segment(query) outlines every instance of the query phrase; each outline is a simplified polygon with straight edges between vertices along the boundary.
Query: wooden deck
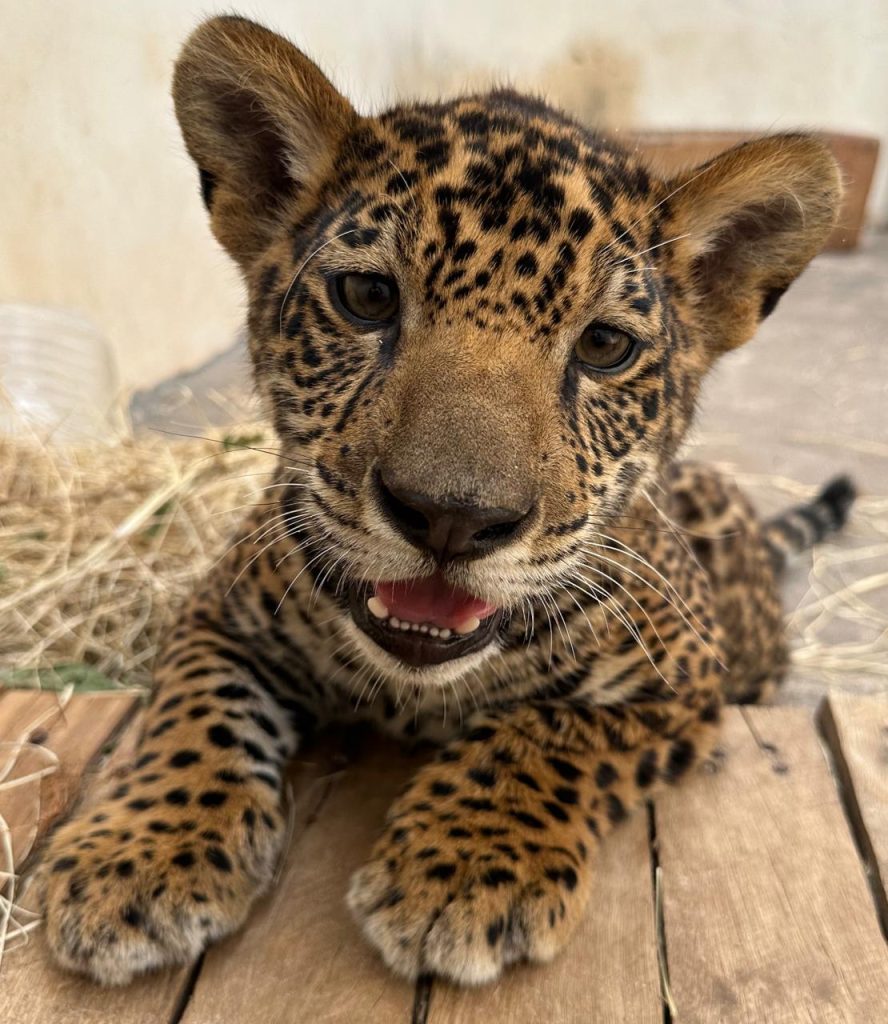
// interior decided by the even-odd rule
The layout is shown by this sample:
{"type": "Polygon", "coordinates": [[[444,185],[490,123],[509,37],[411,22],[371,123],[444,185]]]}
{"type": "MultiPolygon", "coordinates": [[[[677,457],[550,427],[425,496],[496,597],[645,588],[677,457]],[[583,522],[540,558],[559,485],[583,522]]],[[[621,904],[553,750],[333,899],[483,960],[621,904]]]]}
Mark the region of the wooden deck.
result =
{"type": "MultiPolygon", "coordinates": [[[[10,941],[0,969],[0,1021],[4,1024],[302,1024],[368,1022],[558,1024],[796,1024],[886,1024],[888,1009],[888,699],[835,696],[825,701],[816,720],[802,708],[732,709],[727,713],[722,758],[630,820],[604,845],[589,911],[565,955],[547,968],[516,967],[494,987],[462,991],[437,982],[413,987],[392,977],[361,939],[342,902],[348,877],[365,855],[391,798],[415,762],[394,748],[377,747],[347,764],[333,748],[307,754],[293,773],[294,833],[279,884],[240,934],[212,949],[195,968],[150,976],[125,989],[103,990],[57,971],[47,961],[38,927],[26,945],[10,941]]],[[[25,738],[56,753],[59,768],[20,786],[0,788],[0,804],[19,869],[26,871],[50,823],[70,808],[84,772],[118,748],[89,782],[92,792],[129,756],[138,722],[137,701],[122,695],[82,695],[59,713],[55,695],[11,690],[0,695],[0,778],[15,743],[25,738]]],[[[4,779],[21,778],[47,764],[47,756],[28,746],[4,779]]]]}

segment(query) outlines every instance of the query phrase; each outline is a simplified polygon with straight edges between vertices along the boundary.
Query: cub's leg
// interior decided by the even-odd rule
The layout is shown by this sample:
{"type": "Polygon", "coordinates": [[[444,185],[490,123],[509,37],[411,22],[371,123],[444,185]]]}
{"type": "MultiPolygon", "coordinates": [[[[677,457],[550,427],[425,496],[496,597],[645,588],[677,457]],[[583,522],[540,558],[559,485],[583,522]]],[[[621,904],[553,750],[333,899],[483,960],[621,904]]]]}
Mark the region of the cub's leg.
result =
{"type": "Polygon", "coordinates": [[[213,940],[239,927],[256,895],[269,883],[282,844],[281,768],[298,743],[295,722],[307,722],[311,713],[291,694],[283,703],[272,695],[273,682],[259,665],[254,667],[247,651],[207,624],[206,616],[196,607],[175,635],[157,675],[158,687],[132,769],[109,797],[85,815],[64,825],[52,839],[42,873],[48,942],[62,965],[106,983],[124,983],[135,974],[164,965],[188,962],[213,940]]]}
{"type": "Polygon", "coordinates": [[[391,810],[386,829],[367,864],[353,876],[348,902],[367,936],[394,970],[410,978],[429,971],[461,983],[481,983],[497,978],[504,966],[516,960],[547,961],[561,949],[583,912],[594,875],[593,853],[598,841],[661,782],[674,782],[712,748],[721,703],[715,679],[671,702],[603,707],[572,700],[516,707],[513,711],[478,715],[466,737],[446,747],[435,762],[423,768],[391,810]]]}

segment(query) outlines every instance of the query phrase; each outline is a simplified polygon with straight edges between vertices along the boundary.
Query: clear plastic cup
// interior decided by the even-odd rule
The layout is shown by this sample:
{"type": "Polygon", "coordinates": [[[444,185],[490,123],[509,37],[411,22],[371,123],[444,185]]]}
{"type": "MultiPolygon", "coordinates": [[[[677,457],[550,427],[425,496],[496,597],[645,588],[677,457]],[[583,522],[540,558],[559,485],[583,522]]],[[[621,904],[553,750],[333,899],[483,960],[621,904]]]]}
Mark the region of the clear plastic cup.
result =
{"type": "Polygon", "coordinates": [[[44,440],[58,442],[109,441],[119,437],[127,429],[115,359],[107,341],[95,324],[86,317],[66,309],[21,304],[0,304],[0,434],[35,433],[44,440]]]}

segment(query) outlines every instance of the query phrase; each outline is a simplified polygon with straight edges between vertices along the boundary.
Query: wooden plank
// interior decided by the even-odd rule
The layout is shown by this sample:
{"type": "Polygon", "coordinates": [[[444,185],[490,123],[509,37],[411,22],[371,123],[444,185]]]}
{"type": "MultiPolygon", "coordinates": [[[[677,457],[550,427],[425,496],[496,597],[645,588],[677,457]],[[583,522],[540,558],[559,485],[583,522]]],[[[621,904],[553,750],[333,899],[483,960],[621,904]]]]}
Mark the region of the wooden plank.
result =
{"type": "Polygon", "coordinates": [[[0,707],[0,775],[6,775],[0,786],[0,812],[10,832],[16,869],[20,869],[27,855],[60,815],[67,811],[80,792],[86,767],[97,755],[108,738],[133,709],[137,698],[130,694],[86,694],[74,697],[64,707],[57,693],[23,690],[8,692],[0,707]],[[19,784],[30,775],[36,776],[30,781],[19,784]],[[52,772],[40,778],[40,771],[52,772]],[[58,760],[55,767],[52,755],[58,760]]]}
{"type": "Polygon", "coordinates": [[[857,697],[837,692],[829,694],[821,709],[819,720],[841,784],[844,803],[860,851],[869,872],[871,887],[884,934],[888,937],[888,697],[857,697]]]}
{"type": "Polygon", "coordinates": [[[639,813],[605,841],[597,861],[595,885],[588,910],[569,945],[555,961],[546,965],[522,965],[511,968],[499,983],[479,989],[462,989],[437,983],[433,986],[428,1024],[473,1024],[481,1020],[519,1024],[660,1024],[662,1017],[654,926],[650,853],[645,813],[639,813]]]}
{"type": "MultiPolygon", "coordinates": [[[[70,1021],[84,1024],[163,1024],[174,1019],[187,987],[191,971],[187,969],[155,973],[122,988],[106,989],[58,969],[51,961],[40,929],[31,933],[27,945],[6,950],[0,973],[0,1021],[30,1024],[70,1021]]],[[[51,725],[45,741],[61,757],[63,787],[55,792],[63,794],[69,808],[77,793],[74,783],[83,773],[83,767],[100,752],[109,735],[132,708],[132,697],[93,694],[74,697],[56,723],[51,725]]],[[[90,804],[107,785],[109,777],[131,756],[140,725],[138,720],[128,725],[115,751],[102,771],[89,779],[84,804],[90,804]]],[[[34,893],[29,891],[20,903],[34,909],[34,893]]],[[[54,796],[47,805],[58,810],[60,805],[54,796]]],[[[46,816],[40,815],[40,831],[45,830],[46,816]]]]}
{"type": "Polygon", "coordinates": [[[317,819],[305,826],[298,823],[279,886],[259,906],[242,932],[209,951],[181,1024],[264,1024],[285,1020],[290,1024],[349,1024],[359,1021],[410,1021],[414,996],[413,987],[395,978],[364,940],[343,902],[350,876],[366,857],[394,795],[418,763],[387,744],[379,752],[334,775],[318,781],[327,793],[311,797],[317,819]]]}
{"type": "Polygon", "coordinates": [[[657,800],[656,823],[664,893],[665,931],[670,978],[681,1024],[744,1024],[761,1020],[773,1024],[855,1024],[888,1020],[888,951],[879,932],[867,885],[817,733],[808,712],[798,708],[728,710],[723,740],[726,757],[721,771],[713,775],[701,774],[657,800]]]}

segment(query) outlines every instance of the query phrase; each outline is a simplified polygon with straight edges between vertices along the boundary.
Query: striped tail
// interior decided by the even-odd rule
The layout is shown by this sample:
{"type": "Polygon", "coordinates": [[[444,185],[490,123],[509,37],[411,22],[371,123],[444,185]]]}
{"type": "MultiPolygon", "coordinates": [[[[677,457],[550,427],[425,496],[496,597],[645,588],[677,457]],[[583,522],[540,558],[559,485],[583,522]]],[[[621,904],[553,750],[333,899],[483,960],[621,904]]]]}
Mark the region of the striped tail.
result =
{"type": "Polygon", "coordinates": [[[812,501],[795,507],[764,522],[764,537],[776,569],[782,569],[792,558],[841,528],[847,520],[850,508],[858,493],[849,476],[839,476],[828,483],[812,501]]]}

